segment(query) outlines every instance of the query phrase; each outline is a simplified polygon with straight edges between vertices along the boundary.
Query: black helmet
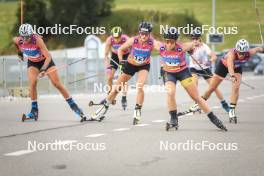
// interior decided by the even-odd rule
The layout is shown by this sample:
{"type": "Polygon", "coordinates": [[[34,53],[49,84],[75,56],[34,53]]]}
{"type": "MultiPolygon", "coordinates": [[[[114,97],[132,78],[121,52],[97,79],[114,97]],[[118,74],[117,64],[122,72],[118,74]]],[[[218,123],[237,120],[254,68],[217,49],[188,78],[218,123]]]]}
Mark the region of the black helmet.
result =
{"type": "Polygon", "coordinates": [[[200,38],[201,36],[201,31],[196,28],[192,31],[191,38],[200,38]]]}
{"type": "Polygon", "coordinates": [[[153,26],[150,22],[142,21],[139,25],[139,32],[149,32],[149,34],[152,30],[153,26]]]}
{"type": "Polygon", "coordinates": [[[167,29],[168,30],[163,33],[163,37],[166,39],[170,39],[177,40],[179,36],[179,34],[176,28],[175,27],[171,27],[167,29]]]}

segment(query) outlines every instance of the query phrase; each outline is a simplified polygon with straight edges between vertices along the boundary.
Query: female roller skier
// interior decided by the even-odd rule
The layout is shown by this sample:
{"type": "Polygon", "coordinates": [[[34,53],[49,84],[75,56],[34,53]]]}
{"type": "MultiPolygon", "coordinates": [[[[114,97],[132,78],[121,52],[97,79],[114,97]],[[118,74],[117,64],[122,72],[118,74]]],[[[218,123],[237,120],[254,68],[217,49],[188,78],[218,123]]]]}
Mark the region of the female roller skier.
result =
{"type": "Polygon", "coordinates": [[[102,118],[106,113],[109,107],[109,106],[118,94],[119,92],[136,73],[138,74],[137,85],[136,84],[137,90],[137,95],[135,108],[133,118],[133,125],[137,125],[141,117],[141,111],[144,100],[144,92],[143,88],[148,76],[149,71],[150,67],[151,54],[153,49],[154,41],[150,34],[152,30],[152,24],[144,21],[139,24],[139,34],[129,39],[119,48],[118,53],[118,57],[122,66],[122,72],[118,79],[116,84],[105,100],[104,104],[93,114],[92,113],[92,118],[95,119],[102,118]],[[125,51],[131,47],[131,51],[126,62],[125,63],[123,59],[125,51]]]}
{"type": "Polygon", "coordinates": [[[170,128],[174,128],[178,129],[178,125],[177,108],[175,97],[176,89],[176,85],[177,81],[180,81],[182,86],[183,86],[191,98],[196,102],[197,102],[200,107],[207,115],[211,122],[219,128],[223,130],[227,131],[226,127],[223,124],[217,117],[210,109],[207,104],[205,100],[200,97],[197,86],[193,80],[193,79],[186,62],[186,52],[189,52],[193,50],[193,46],[192,43],[186,43],[182,44],[176,40],[178,40],[179,34],[176,28],[168,28],[168,30],[164,32],[165,43],[155,42],[154,48],[158,50],[161,57],[161,64],[165,73],[165,85],[167,92],[167,103],[169,111],[170,117],[170,121],[166,125],[166,130],[169,130],[170,128]]]}
{"type": "MultiPolygon", "coordinates": [[[[206,44],[202,42],[201,36],[201,32],[197,30],[194,30],[192,34],[191,33],[192,42],[194,45],[193,54],[192,52],[192,57],[190,57],[190,63],[189,68],[190,66],[190,71],[196,84],[198,85],[198,77],[201,76],[203,77],[205,81],[209,84],[212,78],[210,77],[213,75],[211,69],[217,58],[216,57],[215,53],[211,51],[211,49],[206,44]]],[[[229,107],[227,102],[225,101],[223,96],[219,89],[215,89],[216,96],[217,96],[220,101],[221,104],[223,109],[228,113],[229,111],[229,107]]],[[[189,109],[191,110],[195,110],[199,104],[195,104],[194,106],[189,109]]]]}
{"type": "Polygon", "coordinates": [[[58,89],[65,99],[69,105],[72,110],[81,117],[84,118],[84,115],[81,109],[77,105],[72,98],[60,81],[59,77],[56,70],[56,67],[46,46],[42,39],[39,35],[35,34],[33,30],[32,25],[28,24],[22,24],[19,29],[20,36],[13,38],[13,41],[18,50],[18,55],[21,60],[27,59],[28,74],[29,84],[29,92],[32,103],[31,104],[31,111],[27,115],[23,114],[22,120],[33,119],[37,120],[39,111],[38,107],[37,94],[37,86],[38,78],[45,76],[45,73],[53,70],[55,70],[47,74],[47,75],[54,86],[58,89]]]}
{"type": "Polygon", "coordinates": [[[231,91],[230,104],[229,119],[230,123],[235,122],[233,123],[237,123],[237,116],[235,112],[235,110],[237,103],[239,95],[239,91],[242,77],[242,65],[246,63],[250,58],[253,55],[259,52],[264,52],[264,46],[250,49],[248,41],[244,39],[241,39],[236,42],[235,48],[230,49],[226,55],[216,63],[216,66],[215,73],[210,83],[208,88],[202,97],[206,100],[210,97],[211,93],[216,90],[216,89],[224,79],[227,75],[229,72],[230,78],[232,81],[232,87],[231,91]]]}

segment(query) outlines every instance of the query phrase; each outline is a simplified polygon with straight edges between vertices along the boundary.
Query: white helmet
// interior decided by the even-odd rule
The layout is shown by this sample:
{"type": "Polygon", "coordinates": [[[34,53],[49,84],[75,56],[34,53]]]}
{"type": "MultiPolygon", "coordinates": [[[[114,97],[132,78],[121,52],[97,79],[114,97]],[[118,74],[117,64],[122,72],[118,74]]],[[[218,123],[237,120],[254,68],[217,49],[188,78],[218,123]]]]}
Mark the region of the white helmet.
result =
{"type": "Polygon", "coordinates": [[[239,39],[241,40],[237,41],[235,48],[236,48],[236,51],[241,52],[247,52],[249,49],[249,42],[248,41],[244,39],[239,39]]]}
{"type": "Polygon", "coordinates": [[[31,36],[33,34],[33,30],[32,25],[25,23],[26,24],[22,24],[19,28],[19,32],[20,36],[26,37],[27,36],[31,36]]]}

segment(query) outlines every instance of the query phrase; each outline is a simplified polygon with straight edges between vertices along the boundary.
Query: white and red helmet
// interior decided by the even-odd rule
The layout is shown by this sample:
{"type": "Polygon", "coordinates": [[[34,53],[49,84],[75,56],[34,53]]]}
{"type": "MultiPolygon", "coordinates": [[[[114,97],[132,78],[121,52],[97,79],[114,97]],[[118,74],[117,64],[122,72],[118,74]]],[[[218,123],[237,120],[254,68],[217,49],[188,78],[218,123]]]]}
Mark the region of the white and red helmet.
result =
{"type": "Polygon", "coordinates": [[[248,51],[250,47],[249,46],[249,42],[248,41],[244,39],[240,39],[239,42],[238,40],[235,47],[236,51],[241,52],[247,52],[248,51]]]}
{"type": "Polygon", "coordinates": [[[25,23],[26,24],[22,24],[19,28],[19,32],[20,36],[24,37],[28,37],[32,35],[34,31],[33,32],[33,28],[31,24],[25,23]]]}

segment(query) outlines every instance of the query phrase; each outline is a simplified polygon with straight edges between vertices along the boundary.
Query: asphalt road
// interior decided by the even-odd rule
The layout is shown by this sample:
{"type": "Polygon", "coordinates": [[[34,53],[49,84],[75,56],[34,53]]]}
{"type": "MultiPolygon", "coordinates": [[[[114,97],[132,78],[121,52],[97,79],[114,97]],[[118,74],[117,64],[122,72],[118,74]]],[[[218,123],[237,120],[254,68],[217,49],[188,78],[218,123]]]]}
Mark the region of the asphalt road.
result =
{"type": "MultiPolygon", "coordinates": [[[[242,85],[239,103],[237,108],[238,124],[229,124],[228,115],[220,106],[220,104],[214,94],[208,101],[213,110],[224,122],[228,129],[228,133],[219,130],[210,122],[205,114],[196,114],[182,117],[179,121],[179,130],[165,131],[165,124],[169,117],[166,105],[166,94],[162,92],[146,92],[145,102],[142,112],[141,124],[136,126],[132,125],[133,108],[135,103],[135,92],[131,92],[128,97],[128,109],[124,112],[121,107],[119,96],[117,105],[110,107],[106,118],[102,123],[94,122],[80,124],[78,117],[74,115],[60,96],[39,97],[40,116],[38,122],[30,121],[22,123],[20,118],[21,114],[29,110],[30,99],[15,99],[11,101],[7,99],[0,99],[0,176],[58,175],[69,176],[75,175],[82,176],[92,175],[97,176],[112,176],[127,175],[136,176],[185,175],[213,175],[260,176],[264,175],[264,115],[264,78],[245,74],[244,79],[248,83],[255,86],[254,90],[242,85]],[[36,143],[36,150],[32,148],[36,143]],[[60,144],[55,145],[56,141],[60,144]]],[[[104,94],[91,94],[89,95],[77,95],[73,96],[88,115],[99,107],[88,107],[89,100],[99,101],[103,98],[104,94]]],[[[178,85],[177,94],[178,111],[182,111],[188,109],[192,102],[183,89],[178,85]]],[[[220,88],[228,101],[230,94],[230,82],[224,82],[220,88]]],[[[202,83],[199,91],[204,92],[206,84],[202,83]]]]}

